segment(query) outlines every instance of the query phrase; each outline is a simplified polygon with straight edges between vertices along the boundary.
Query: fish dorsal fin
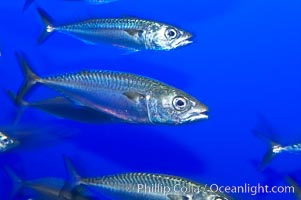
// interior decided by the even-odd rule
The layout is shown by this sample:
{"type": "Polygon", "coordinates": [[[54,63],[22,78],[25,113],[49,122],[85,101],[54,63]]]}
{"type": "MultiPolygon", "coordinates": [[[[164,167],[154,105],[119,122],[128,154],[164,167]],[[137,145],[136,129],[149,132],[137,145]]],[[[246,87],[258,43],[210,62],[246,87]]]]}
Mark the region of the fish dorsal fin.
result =
{"type": "Polygon", "coordinates": [[[141,100],[145,99],[145,95],[135,92],[126,92],[124,93],[123,93],[127,98],[134,102],[138,104],[139,102],[140,104],[141,100]]]}
{"type": "Polygon", "coordinates": [[[181,195],[180,195],[171,194],[167,195],[170,200],[189,200],[189,197],[181,195]]]}
{"type": "Polygon", "coordinates": [[[143,30],[135,29],[127,29],[125,30],[129,35],[133,36],[137,36],[141,37],[141,36],[143,32],[143,30]]]}

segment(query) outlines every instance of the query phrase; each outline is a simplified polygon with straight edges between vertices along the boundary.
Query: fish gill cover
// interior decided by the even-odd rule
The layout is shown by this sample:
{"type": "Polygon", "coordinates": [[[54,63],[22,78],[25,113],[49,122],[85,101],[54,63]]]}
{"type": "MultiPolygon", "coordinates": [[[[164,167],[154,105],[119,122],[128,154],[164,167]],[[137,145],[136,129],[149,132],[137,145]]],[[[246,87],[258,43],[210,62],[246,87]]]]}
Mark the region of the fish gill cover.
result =
{"type": "Polygon", "coordinates": [[[300,144],[301,138],[300,112],[301,88],[300,70],[301,62],[301,1],[218,0],[208,1],[144,1],[122,0],[109,1],[75,0],[18,0],[0,2],[0,88],[0,126],[0,199],[134,199],[191,199],[195,200],[208,199],[300,199],[301,172],[300,144]]]}

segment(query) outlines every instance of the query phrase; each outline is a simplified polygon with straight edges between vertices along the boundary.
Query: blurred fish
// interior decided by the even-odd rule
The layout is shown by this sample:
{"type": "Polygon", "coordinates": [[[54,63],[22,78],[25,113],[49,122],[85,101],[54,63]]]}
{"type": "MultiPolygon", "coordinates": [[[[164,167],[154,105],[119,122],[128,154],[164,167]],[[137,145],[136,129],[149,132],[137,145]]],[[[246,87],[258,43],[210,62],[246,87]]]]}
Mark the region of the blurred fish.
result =
{"type": "Polygon", "coordinates": [[[55,31],[70,35],[80,40],[90,44],[108,43],[118,47],[133,51],[146,50],[170,50],[192,43],[189,39],[193,36],[189,33],[179,29],[173,26],[153,21],[144,20],[135,18],[115,18],[91,19],[70,24],[60,25],[54,25],[50,17],[41,9],[37,9],[45,25],[45,29],[44,31],[38,40],[38,44],[42,42],[55,31]]]}
{"type": "Polygon", "coordinates": [[[84,71],[77,73],[71,73],[43,78],[38,77],[30,68],[21,55],[16,55],[19,61],[25,75],[25,81],[18,93],[17,98],[17,102],[21,102],[24,97],[31,88],[38,83],[54,89],[69,99],[75,104],[81,106],[88,107],[97,111],[129,123],[169,124],[173,125],[186,123],[209,118],[206,114],[208,108],[191,96],[177,89],[155,80],[141,76],[128,73],[109,71],[84,71]]]}
{"type": "MultiPolygon", "coordinates": [[[[42,134],[43,141],[44,141],[51,138],[51,139],[55,137],[59,138],[57,132],[58,134],[58,128],[62,129],[62,127],[57,127],[56,129],[54,124],[50,129],[49,126],[45,126],[42,128],[35,125],[28,124],[16,125],[8,124],[10,125],[1,125],[0,130],[0,153],[2,153],[17,149],[18,148],[23,147],[28,145],[31,146],[41,142],[40,138],[42,134]],[[53,131],[56,131],[56,133],[51,132],[53,131]],[[50,132],[52,133],[50,135],[49,132],[50,132]],[[43,134],[40,133],[42,132],[43,134]]],[[[63,132],[60,132],[61,136],[59,137],[63,136],[63,132]]],[[[45,143],[42,145],[45,146],[45,143]]],[[[42,126],[42,122],[40,125],[42,126]]]]}
{"type": "Polygon", "coordinates": [[[110,3],[117,1],[118,0],[62,0],[64,1],[68,1],[81,2],[85,2],[91,4],[98,5],[110,3]]]}
{"type": "Polygon", "coordinates": [[[301,189],[300,185],[298,185],[295,179],[296,178],[294,178],[290,176],[289,176],[286,178],[288,183],[294,187],[294,193],[296,197],[297,200],[301,200],[301,189]]]}
{"type": "Polygon", "coordinates": [[[285,152],[290,153],[301,153],[301,142],[298,142],[294,144],[286,145],[281,145],[279,142],[275,141],[267,136],[261,132],[257,130],[253,130],[254,134],[258,137],[269,143],[269,148],[265,154],[260,164],[259,169],[259,170],[263,170],[276,156],[280,154],[285,152]]]}
{"type": "MultiPolygon", "coordinates": [[[[61,0],[63,1],[67,1],[80,2],[84,2],[94,5],[98,5],[110,3],[117,1],[118,0],[61,0]]],[[[23,11],[27,10],[32,4],[35,1],[33,0],[26,0],[23,7],[23,11]]]]}
{"type": "Polygon", "coordinates": [[[56,121],[52,120],[53,121],[39,121],[38,125],[34,122],[28,122],[20,124],[12,124],[4,125],[0,126],[0,153],[10,151],[19,152],[23,152],[31,149],[44,148],[52,144],[59,142],[68,138],[77,133],[77,129],[66,125],[60,121],[56,121]]]}
{"type": "Polygon", "coordinates": [[[94,189],[111,199],[122,200],[126,199],[145,200],[230,200],[232,198],[222,193],[210,191],[205,185],[201,184],[179,177],[161,174],[141,173],[130,173],[113,175],[94,178],[81,178],[76,172],[70,160],[65,157],[65,158],[70,174],[73,174],[73,182],[74,186],[86,186],[89,188],[94,189]],[[186,188],[186,191],[179,189],[186,188]]]}
{"type": "Polygon", "coordinates": [[[71,190],[69,191],[65,190],[64,186],[66,183],[66,181],[62,179],[56,178],[45,178],[27,181],[25,181],[19,178],[10,168],[6,167],[4,168],[12,180],[14,185],[13,192],[11,196],[12,199],[20,194],[24,190],[28,191],[29,190],[34,192],[34,194],[31,194],[33,199],[54,200],[88,200],[97,199],[92,197],[83,195],[77,190],[71,190]]]}
{"type": "MultiPolygon", "coordinates": [[[[20,111],[16,120],[16,122],[18,122],[24,110],[23,108],[28,107],[39,109],[59,117],[87,123],[97,123],[112,122],[114,121],[113,117],[105,114],[106,113],[99,112],[95,110],[85,106],[76,105],[71,101],[64,97],[56,97],[48,99],[34,102],[27,102],[21,99],[19,103],[22,107],[20,111]]],[[[7,92],[11,99],[15,102],[16,100],[16,96],[11,91],[7,91],[7,92]]]]}
{"type": "Polygon", "coordinates": [[[18,144],[19,146],[19,141],[7,135],[0,131],[0,153],[3,152],[5,152],[17,146],[18,144]]]}

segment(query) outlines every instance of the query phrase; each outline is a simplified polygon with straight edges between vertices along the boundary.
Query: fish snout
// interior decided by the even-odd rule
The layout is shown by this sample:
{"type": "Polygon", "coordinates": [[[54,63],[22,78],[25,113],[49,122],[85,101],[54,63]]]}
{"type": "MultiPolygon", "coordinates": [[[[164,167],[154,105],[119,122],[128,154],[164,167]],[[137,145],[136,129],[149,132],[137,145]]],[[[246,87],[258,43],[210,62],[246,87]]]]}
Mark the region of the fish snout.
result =
{"type": "Polygon", "coordinates": [[[194,121],[202,119],[208,119],[208,113],[207,115],[208,110],[208,107],[203,104],[199,103],[191,109],[190,115],[189,119],[191,119],[188,121],[194,121]]]}
{"type": "Polygon", "coordinates": [[[176,46],[180,47],[178,46],[185,46],[194,42],[190,39],[194,36],[190,33],[188,32],[183,32],[182,34],[182,38],[181,36],[178,40],[177,39],[176,46]]]}

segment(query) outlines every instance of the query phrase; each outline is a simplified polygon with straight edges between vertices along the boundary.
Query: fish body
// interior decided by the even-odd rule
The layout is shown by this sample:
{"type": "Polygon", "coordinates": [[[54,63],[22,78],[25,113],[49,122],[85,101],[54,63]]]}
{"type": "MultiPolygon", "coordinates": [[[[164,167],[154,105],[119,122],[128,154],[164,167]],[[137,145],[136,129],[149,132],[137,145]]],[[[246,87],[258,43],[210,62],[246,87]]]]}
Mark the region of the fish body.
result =
{"type": "Polygon", "coordinates": [[[70,35],[80,40],[90,44],[108,43],[114,46],[127,49],[134,51],[145,50],[170,50],[192,43],[189,39],[193,36],[185,31],[170,25],[153,21],[134,18],[106,18],[90,19],[70,24],[60,25],[54,25],[51,19],[45,11],[38,9],[40,15],[45,25],[45,30],[38,40],[38,44],[42,42],[55,31],[70,35]]]}
{"type": "Polygon", "coordinates": [[[0,153],[3,152],[9,151],[11,149],[17,146],[18,144],[19,146],[19,141],[7,135],[0,131],[0,153]]]}
{"type": "Polygon", "coordinates": [[[232,198],[222,193],[212,191],[204,185],[194,182],[184,178],[169,175],[145,173],[132,173],[120,174],[95,178],[81,178],[76,172],[70,160],[66,160],[69,170],[73,176],[74,186],[86,186],[97,191],[111,199],[122,200],[230,200],[232,198]]]}
{"type": "Polygon", "coordinates": [[[132,200],[134,199],[139,200],[179,200],[177,199],[186,200],[190,199],[195,200],[214,200],[218,198],[222,200],[226,200],[230,198],[223,194],[219,193],[215,193],[205,188],[205,186],[188,180],[183,178],[167,175],[159,174],[137,173],[127,173],[118,175],[108,176],[97,178],[88,178],[80,179],[79,184],[89,186],[97,189],[98,191],[111,198],[132,200]]]}
{"type": "Polygon", "coordinates": [[[97,111],[113,117],[122,121],[132,123],[161,124],[181,124],[208,118],[206,114],[208,108],[190,95],[180,90],[158,81],[145,77],[133,74],[113,71],[85,71],[41,78],[32,72],[28,65],[22,57],[18,56],[21,65],[26,76],[25,83],[18,92],[17,98],[17,102],[21,102],[23,98],[30,89],[30,88],[38,83],[54,89],[72,101],[76,105],[88,107],[97,111]]]}
{"type": "Polygon", "coordinates": [[[283,146],[279,144],[274,144],[272,147],[272,152],[276,154],[282,153],[285,152],[292,153],[297,152],[301,152],[301,143],[296,143],[294,144],[283,146]]]}
{"type": "MultiPolygon", "coordinates": [[[[23,108],[27,107],[34,108],[41,110],[54,115],[65,119],[69,119],[81,122],[88,123],[99,123],[112,122],[115,120],[110,116],[105,114],[97,111],[88,107],[82,106],[78,106],[74,104],[69,100],[63,97],[53,97],[55,98],[51,98],[34,102],[27,102],[23,100],[20,103],[23,108]]],[[[16,101],[16,97],[11,91],[7,91],[7,92],[10,97],[14,102],[16,101]]],[[[22,108],[21,113],[17,113],[19,114],[18,119],[20,118],[20,114],[22,114],[23,109],[22,108]]]]}

